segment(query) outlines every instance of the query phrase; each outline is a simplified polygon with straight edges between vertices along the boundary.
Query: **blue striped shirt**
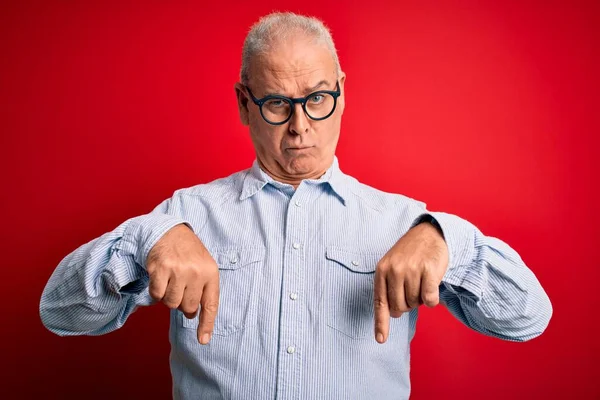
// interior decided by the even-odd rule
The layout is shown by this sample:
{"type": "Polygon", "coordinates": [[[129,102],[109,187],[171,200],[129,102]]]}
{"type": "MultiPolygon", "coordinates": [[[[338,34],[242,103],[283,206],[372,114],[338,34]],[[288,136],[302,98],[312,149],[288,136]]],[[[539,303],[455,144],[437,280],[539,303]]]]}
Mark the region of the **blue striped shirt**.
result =
{"type": "Polygon", "coordinates": [[[101,335],[120,328],[137,306],[151,304],[145,262],[150,249],[171,227],[184,222],[196,233],[220,267],[220,305],[211,342],[203,347],[196,337],[197,319],[187,319],[178,309],[170,312],[171,369],[173,380],[173,397],[179,399],[404,399],[409,398],[410,343],[415,333],[418,309],[391,320],[389,340],[383,345],[374,340],[373,280],[377,262],[422,215],[432,215],[442,228],[449,250],[449,267],[440,286],[440,298],[454,316],[474,330],[507,340],[524,341],[542,334],[553,312],[548,298],[533,274],[514,250],[498,239],[483,235],[474,225],[454,215],[428,211],[423,203],[398,194],[386,193],[370,187],[341,172],[336,158],[326,173],[318,180],[305,180],[296,188],[273,180],[259,168],[256,160],[251,168],[213,182],[179,190],[148,214],[129,219],[113,230],[75,250],[61,261],[45,288],[39,308],[44,325],[58,335],[101,335]]]}

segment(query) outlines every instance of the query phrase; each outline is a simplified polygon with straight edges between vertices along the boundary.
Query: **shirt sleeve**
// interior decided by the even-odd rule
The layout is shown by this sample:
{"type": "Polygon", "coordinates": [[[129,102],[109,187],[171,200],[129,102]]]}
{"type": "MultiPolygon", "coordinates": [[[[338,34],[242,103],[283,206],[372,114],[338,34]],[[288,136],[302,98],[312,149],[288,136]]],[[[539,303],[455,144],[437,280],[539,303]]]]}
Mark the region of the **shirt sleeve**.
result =
{"type": "Polygon", "coordinates": [[[164,201],[148,214],[129,219],[121,224],[115,229],[81,246],[63,259],[52,274],[42,294],[40,305],[40,316],[45,327],[57,335],[101,335],[115,330],[121,327],[138,306],[151,304],[152,300],[148,292],[149,277],[145,270],[146,257],[154,245],[168,230],[177,225],[184,223],[192,229],[191,225],[179,217],[169,214],[173,198],[164,201]]]}
{"type": "MultiPolygon", "coordinates": [[[[474,225],[454,215],[437,212],[429,213],[442,231],[449,250],[449,266],[440,286],[440,300],[454,316],[469,327],[484,334],[511,341],[525,341],[539,336],[546,328],[552,315],[552,305],[546,293],[533,273],[525,264],[517,252],[499,239],[483,235],[474,225]]],[[[415,222],[422,221],[423,214],[415,222]]]]}

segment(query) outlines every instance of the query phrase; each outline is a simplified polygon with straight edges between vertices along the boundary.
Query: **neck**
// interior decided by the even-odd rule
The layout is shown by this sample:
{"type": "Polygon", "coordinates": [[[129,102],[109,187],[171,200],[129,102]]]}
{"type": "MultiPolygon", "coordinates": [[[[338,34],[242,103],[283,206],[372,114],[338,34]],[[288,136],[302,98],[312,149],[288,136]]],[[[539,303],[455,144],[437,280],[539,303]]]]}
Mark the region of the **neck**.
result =
{"type": "Polygon", "coordinates": [[[317,172],[298,175],[294,175],[286,174],[282,168],[278,168],[283,172],[275,172],[267,167],[258,157],[257,159],[258,163],[261,169],[274,180],[281,183],[292,185],[296,189],[300,184],[303,180],[310,179],[318,179],[325,174],[326,170],[317,172]]]}

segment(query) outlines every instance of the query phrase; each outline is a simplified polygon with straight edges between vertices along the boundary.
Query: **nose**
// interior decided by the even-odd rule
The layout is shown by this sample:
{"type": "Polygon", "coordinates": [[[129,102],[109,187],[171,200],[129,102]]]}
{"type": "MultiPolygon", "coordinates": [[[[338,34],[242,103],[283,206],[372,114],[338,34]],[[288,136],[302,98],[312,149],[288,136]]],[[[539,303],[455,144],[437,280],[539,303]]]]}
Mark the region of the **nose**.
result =
{"type": "Polygon", "coordinates": [[[301,135],[309,132],[310,122],[303,109],[301,104],[297,103],[293,105],[295,108],[289,123],[289,130],[291,134],[301,135]]]}

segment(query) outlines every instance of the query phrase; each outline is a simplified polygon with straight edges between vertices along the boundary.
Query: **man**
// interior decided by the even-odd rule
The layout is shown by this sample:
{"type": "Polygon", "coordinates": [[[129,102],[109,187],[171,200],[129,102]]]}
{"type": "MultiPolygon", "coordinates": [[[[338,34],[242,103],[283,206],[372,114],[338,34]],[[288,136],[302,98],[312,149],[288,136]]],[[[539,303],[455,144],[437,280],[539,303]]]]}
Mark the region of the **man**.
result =
{"type": "Polygon", "coordinates": [[[244,46],[240,81],[235,87],[242,124],[248,125],[257,158],[252,168],[213,182],[179,190],[149,214],[133,218],[71,253],[57,267],[42,295],[40,311],[45,327],[60,335],[103,334],[120,328],[136,307],[159,301],[171,308],[170,329],[173,394],[176,399],[368,399],[409,398],[409,346],[415,331],[418,306],[444,303],[459,320],[479,332],[506,340],[525,341],[543,333],[553,312],[547,295],[516,252],[498,239],[484,236],[475,226],[457,216],[428,211],[422,203],[400,195],[377,191],[340,172],[335,154],[345,102],[344,78],[330,33],[318,20],[289,13],[275,13],[261,19],[248,34],[244,46]]]}

